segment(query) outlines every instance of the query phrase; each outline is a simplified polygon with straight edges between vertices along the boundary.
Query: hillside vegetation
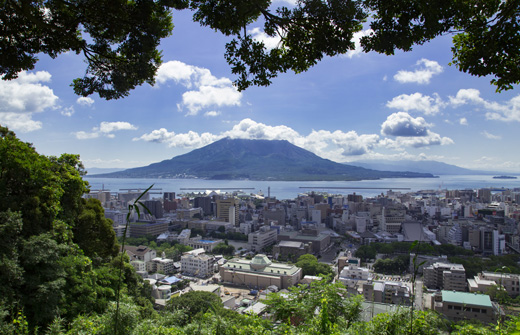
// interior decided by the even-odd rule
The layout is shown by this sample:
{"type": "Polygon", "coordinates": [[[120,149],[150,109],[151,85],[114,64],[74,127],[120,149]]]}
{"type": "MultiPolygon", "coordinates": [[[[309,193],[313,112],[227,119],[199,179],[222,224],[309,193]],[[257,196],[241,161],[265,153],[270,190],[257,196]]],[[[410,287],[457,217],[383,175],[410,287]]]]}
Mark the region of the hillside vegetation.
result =
{"type": "Polygon", "coordinates": [[[471,324],[453,325],[434,312],[415,311],[412,315],[408,309],[403,308],[392,314],[379,314],[370,321],[362,321],[361,297],[349,297],[340,283],[333,284],[323,281],[306,286],[293,287],[288,295],[272,294],[265,301],[271,321],[225,309],[218,297],[206,292],[193,292],[171,299],[163,311],[153,310],[150,289],[135,272],[126,257],[121,265],[118,255],[119,247],[109,220],[105,219],[101,205],[97,200],[86,200],[81,197],[88,189],[87,183],[82,180],[83,169],[78,156],[67,154],[57,157],[48,157],[38,154],[32,145],[21,141],[5,127],[0,129],[0,228],[0,334],[104,334],[108,335],[187,334],[249,335],[254,334],[437,334],[444,332],[455,334],[482,334],[513,333],[516,328],[515,319],[502,324],[497,328],[471,324]],[[122,283],[119,312],[116,307],[116,291],[120,278],[122,283]]]}

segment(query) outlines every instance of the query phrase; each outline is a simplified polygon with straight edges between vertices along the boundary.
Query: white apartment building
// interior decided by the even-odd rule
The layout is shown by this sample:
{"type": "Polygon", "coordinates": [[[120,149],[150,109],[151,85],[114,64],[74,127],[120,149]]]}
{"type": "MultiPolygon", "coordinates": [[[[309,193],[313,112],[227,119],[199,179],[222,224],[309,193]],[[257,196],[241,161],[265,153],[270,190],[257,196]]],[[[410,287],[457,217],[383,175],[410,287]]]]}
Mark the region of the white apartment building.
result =
{"type": "Polygon", "coordinates": [[[351,289],[357,289],[362,283],[367,281],[372,280],[372,275],[368,268],[359,267],[353,264],[349,264],[343,268],[339,276],[339,281],[347,287],[351,289]]]}
{"type": "Polygon", "coordinates": [[[272,229],[268,226],[262,226],[259,230],[248,235],[248,240],[249,246],[252,251],[257,251],[257,252],[261,250],[265,247],[276,243],[278,234],[276,229],[272,229]]]}
{"type": "Polygon", "coordinates": [[[207,277],[213,274],[213,266],[215,262],[214,257],[209,256],[204,253],[204,249],[197,249],[186,253],[181,256],[181,272],[196,276],[207,277]]]}

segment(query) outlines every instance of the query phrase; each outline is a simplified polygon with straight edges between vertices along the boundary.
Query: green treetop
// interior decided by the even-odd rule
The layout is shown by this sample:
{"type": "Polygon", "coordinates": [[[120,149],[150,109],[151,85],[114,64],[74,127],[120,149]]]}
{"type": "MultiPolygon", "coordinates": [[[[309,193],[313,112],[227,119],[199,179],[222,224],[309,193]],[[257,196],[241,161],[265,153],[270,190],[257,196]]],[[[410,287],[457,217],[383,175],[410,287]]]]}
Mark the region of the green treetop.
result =
{"type": "Polygon", "coordinates": [[[0,74],[5,79],[15,79],[20,71],[32,69],[38,60],[37,55],[43,53],[55,58],[61,53],[69,51],[84,55],[87,65],[84,77],[73,80],[75,94],[86,96],[96,93],[107,99],[126,97],[133,88],[144,83],[154,84],[156,72],[162,61],[158,47],[161,40],[171,34],[173,27],[171,11],[185,9],[193,10],[193,20],[233,38],[226,46],[225,57],[236,77],[235,84],[241,91],[252,85],[269,85],[274,77],[289,70],[299,73],[307,70],[325,57],[343,54],[355,48],[353,37],[368,22],[372,32],[361,40],[364,51],[374,51],[391,55],[397,50],[410,51],[415,44],[422,44],[440,35],[449,34],[453,36],[453,63],[461,71],[477,76],[493,75],[497,90],[510,89],[520,81],[520,44],[518,16],[520,12],[520,2],[512,0],[455,1],[407,0],[354,0],[344,1],[298,0],[294,7],[274,6],[270,0],[237,0],[144,0],[138,1],[104,0],[67,1],[59,0],[38,0],[16,1],[2,0],[0,15],[0,74]],[[247,27],[256,22],[262,23],[266,35],[280,38],[277,48],[267,49],[262,41],[254,40],[247,27]]]}

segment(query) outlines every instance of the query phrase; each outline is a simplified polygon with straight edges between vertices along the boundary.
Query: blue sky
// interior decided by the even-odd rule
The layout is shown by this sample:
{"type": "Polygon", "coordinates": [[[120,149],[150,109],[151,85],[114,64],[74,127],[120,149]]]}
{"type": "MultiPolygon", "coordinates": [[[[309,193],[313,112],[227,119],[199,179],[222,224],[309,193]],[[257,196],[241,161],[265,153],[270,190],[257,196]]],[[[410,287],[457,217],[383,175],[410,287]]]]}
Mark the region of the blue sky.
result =
{"type": "MultiPolygon", "coordinates": [[[[346,55],[325,59],[305,73],[299,74],[290,73],[282,74],[268,87],[254,87],[239,93],[231,84],[234,78],[224,58],[224,46],[229,39],[192,21],[190,11],[173,13],[175,27],[172,36],[162,41],[163,64],[158,73],[156,86],[144,85],[131,92],[128,98],[107,102],[97,96],[78,98],[69,86],[73,79],[83,75],[85,67],[82,57],[71,53],[61,55],[56,59],[41,56],[36,68],[9,82],[0,81],[0,124],[6,125],[25,141],[33,143],[38,152],[46,155],[79,154],[86,167],[111,167],[126,168],[146,165],[182,154],[226,136],[237,138],[285,139],[318,155],[339,162],[376,159],[436,160],[468,168],[520,172],[519,138],[520,94],[518,88],[497,94],[490,77],[478,78],[460,72],[448,64],[451,60],[451,36],[440,37],[410,52],[387,56],[372,53],[352,52],[346,55]]],[[[253,24],[248,28],[261,39],[260,24],[253,24]]]]}

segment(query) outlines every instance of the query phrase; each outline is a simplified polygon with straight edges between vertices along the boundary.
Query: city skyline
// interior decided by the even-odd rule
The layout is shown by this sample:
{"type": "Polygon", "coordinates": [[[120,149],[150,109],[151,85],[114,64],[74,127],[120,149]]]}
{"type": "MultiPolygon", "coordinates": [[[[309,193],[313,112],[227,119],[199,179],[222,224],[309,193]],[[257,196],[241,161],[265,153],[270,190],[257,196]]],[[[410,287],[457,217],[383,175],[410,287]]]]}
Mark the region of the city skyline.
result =
{"type": "MultiPolygon", "coordinates": [[[[325,58],[307,72],[280,74],[269,87],[253,87],[239,93],[232,85],[234,78],[224,58],[224,47],[229,38],[193,22],[189,11],[173,12],[174,29],[172,36],[162,41],[163,63],[157,74],[155,87],[144,85],[132,91],[127,98],[108,102],[96,96],[82,98],[75,96],[70,85],[73,79],[82,76],[86,66],[81,57],[71,53],[60,55],[56,60],[42,55],[34,70],[23,73],[16,80],[0,82],[0,124],[13,130],[21,140],[33,143],[38,152],[46,155],[79,154],[86,167],[110,167],[127,168],[148,165],[204,146],[224,137],[260,139],[285,139],[324,158],[339,162],[376,159],[393,159],[434,160],[472,169],[520,172],[520,158],[514,155],[520,142],[516,133],[520,119],[520,96],[517,88],[497,94],[490,77],[477,78],[461,72],[448,64],[451,60],[451,36],[440,37],[407,53],[399,52],[392,57],[357,50],[342,56],[325,58]]],[[[259,38],[264,38],[258,24],[253,24],[250,31],[259,38]]],[[[265,44],[270,47],[277,42],[269,38],[265,44]]]]}

